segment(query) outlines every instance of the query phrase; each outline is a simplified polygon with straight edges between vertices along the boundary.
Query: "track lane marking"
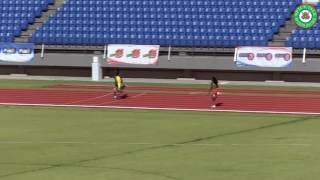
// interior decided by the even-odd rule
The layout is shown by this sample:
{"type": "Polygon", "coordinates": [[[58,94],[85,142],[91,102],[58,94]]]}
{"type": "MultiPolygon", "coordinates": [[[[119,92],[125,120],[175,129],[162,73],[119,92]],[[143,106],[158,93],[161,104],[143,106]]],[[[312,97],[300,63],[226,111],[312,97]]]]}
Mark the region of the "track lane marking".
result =
{"type": "Polygon", "coordinates": [[[165,108],[149,107],[129,106],[113,106],[93,105],[73,105],[53,104],[48,104],[18,103],[0,103],[0,105],[5,106],[31,106],[52,107],[60,107],[81,108],[98,108],[119,109],[125,109],[146,110],[153,110],[174,111],[184,111],[205,112],[220,112],[241,113],[247,113],[268,114],[282,114],[303,115],[320,115],[320,112],[306,112],[300,111],[302,112],[296,111],[291,111],[293,112],[287,111],[253,111],[247,110],[227,109],[222,110],[220,109],[204,109],[198,108],[200,109],[186,108],[165,108]]]}
{"type": "Polygon", "coordinates": [[[78,103],[90,101],[98,99],[105,97],[106,97],[112,94],[113,93],[107,93],[107,94],[100,96],[89,98],[81,100],[70,102],[65,105],[71,104],[69,105],[73,104],[77,104],[78,103]]]}
{"type": "MultiPolygon", "coordinates": [[[[96,104],[93,105],[97,106],[101,106],[114,103],[119,102],[121,102],[126,100],[128,99],[123,99],[121,100],[113,100],[109,102],[100,103],[96,104]]],[[[131,99],[135,98],[140,97],[147,94],[148,93],[142,92],[144,93],[140,93],[134,96],[128,97],[131,99]]]]}

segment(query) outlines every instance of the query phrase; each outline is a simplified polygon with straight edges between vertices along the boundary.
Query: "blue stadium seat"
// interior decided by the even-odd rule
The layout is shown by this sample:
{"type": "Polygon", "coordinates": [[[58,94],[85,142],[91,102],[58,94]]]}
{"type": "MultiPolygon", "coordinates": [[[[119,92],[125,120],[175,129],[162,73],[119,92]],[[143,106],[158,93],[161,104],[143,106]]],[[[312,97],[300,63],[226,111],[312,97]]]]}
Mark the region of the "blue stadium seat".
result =
{"type": "MultiPolygon", "coordinates": [[[[36,17],[40,16],[41,12],[48,9],[48,5],[53,3],[53,0],[2,0],[0,3],[0,42],[12,42],[15,37],[19,36],[22,30],[26,29],[29,23],[33,23],[36,17]]],[[[41,40],[38,35],[36,38],[33,38],[34,41],[41,42],[42,38],[41,40]]]]}
{"type": "MultiPolygon", "coordinates": [[[[48,21],[32,35],[29,41],[39,44],[46,43],[88,45],[100,45],[114,43],[125,44],[129,43],[136,44],[159,44],[165,46],[171,45],[180,46],[189,46],[232,47],[240,45],[266,45],[268,42],[290,16],[290,14],[301,0],[282,0],[278,1],[266,0],[187,0],[108,0],[68,0],[58,11],[53,17],[50,17],[48,21]],[[54,26],[54,30],[49,28],[54,26]]],[[[32,21],[32,15],[27,12],[26,16],[29,17],[28,22],[32,21]]],[[[35,2],[30,0],[21,0],[30,3],[35,2]]],[[[38,8],[33,14],[40,13],[38,8]]],[[[45,0],[35,0],[40,2],[45,0]]]]}

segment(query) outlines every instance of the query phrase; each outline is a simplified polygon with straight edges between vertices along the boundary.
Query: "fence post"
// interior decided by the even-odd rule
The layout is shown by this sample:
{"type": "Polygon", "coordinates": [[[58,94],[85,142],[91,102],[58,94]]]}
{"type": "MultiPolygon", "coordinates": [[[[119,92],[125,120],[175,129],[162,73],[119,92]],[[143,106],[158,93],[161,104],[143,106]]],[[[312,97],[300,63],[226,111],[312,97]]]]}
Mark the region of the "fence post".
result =
{"type": "Polygon", "coordinates": [[[234,58],[233,61],[236,62],[237,62],[237,60],[238,48],[235,48],[234,58]]]}
{"type": "Polygon", "coordinates": [[[303,52],[303,56],[302,63],[306,63],[306,48],[304,48],[303,52]]]}
{"type": "Polygon", "coordinates": [[[103,59],[106,59],[107,49],[107,44],[106,46],[105,44],[104,49],[103,59]]]}
{"type": "Polygon", "coordinates": [[[169,46],[168,51],[168,61],[172,60],[171,59],[171,48],[172,50],[171,46],[169,46]]]}
{"type": "Polygon", "coordinates": [[[40,56],[43,60],[44,56],[44,50],[45,46],[46,45],[42,44],[41,51],[41,56],[40,56]]]}

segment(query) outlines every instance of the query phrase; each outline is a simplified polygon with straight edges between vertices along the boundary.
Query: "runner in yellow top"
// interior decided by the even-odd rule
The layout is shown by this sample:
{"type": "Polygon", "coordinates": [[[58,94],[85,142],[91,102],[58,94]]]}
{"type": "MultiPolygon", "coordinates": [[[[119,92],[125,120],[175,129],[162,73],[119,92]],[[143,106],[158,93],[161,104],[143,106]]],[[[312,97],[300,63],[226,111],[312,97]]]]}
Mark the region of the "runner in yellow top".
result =
{"type": "Polygon", "coordinates": [[[114,83],[115,87],[114,88],[114,98],[117,99],[121,99],[126,97],[127,95],[124,93],[125,85],[123,82],[123,80],[121,76],[120,75],[119,70],[118,72],[117,70],[116,75],[114,78],[115,82],[114,83]]]}
{"type": "Polygon", "coordinates": [[[123,81],[120,75],[118,73],[115,77],[115,84],[118,91],[121,91],[123,87],[123,81]]]}

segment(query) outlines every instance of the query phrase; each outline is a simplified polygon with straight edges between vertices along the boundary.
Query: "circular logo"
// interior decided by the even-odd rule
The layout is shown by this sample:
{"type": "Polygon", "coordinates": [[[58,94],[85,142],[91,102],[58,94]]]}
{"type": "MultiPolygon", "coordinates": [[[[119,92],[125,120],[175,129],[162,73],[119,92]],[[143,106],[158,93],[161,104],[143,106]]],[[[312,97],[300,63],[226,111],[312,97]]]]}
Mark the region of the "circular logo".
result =
{"type": "Polygon", "coordinates": [[[305,4],[298,6],[295,11],[293,15],[294,20],[297,26],[303,28],[310,28],[314,26],[317,23],[318,19],[318,14],[316,8],[311,5],[305,4]]]}
{"type": "Polygon", "coordinates": [[[249,53],[247,59],[248,57],[248,60],[252,61],[255,57],[256,56],[252,53],[249,53]]]}
{"type": "Polygon", "coordinates": [[[291,56],[291,55],[287,53],[287,54],[284,55],[284,59],[285,61],[289,61],[291,56]]]}
{"type": "Polygon", "coordinates": [[[267,53],[265,56],[266,60],[271,61],[273,59],[273,55],[271,53],[267,53]]]}

